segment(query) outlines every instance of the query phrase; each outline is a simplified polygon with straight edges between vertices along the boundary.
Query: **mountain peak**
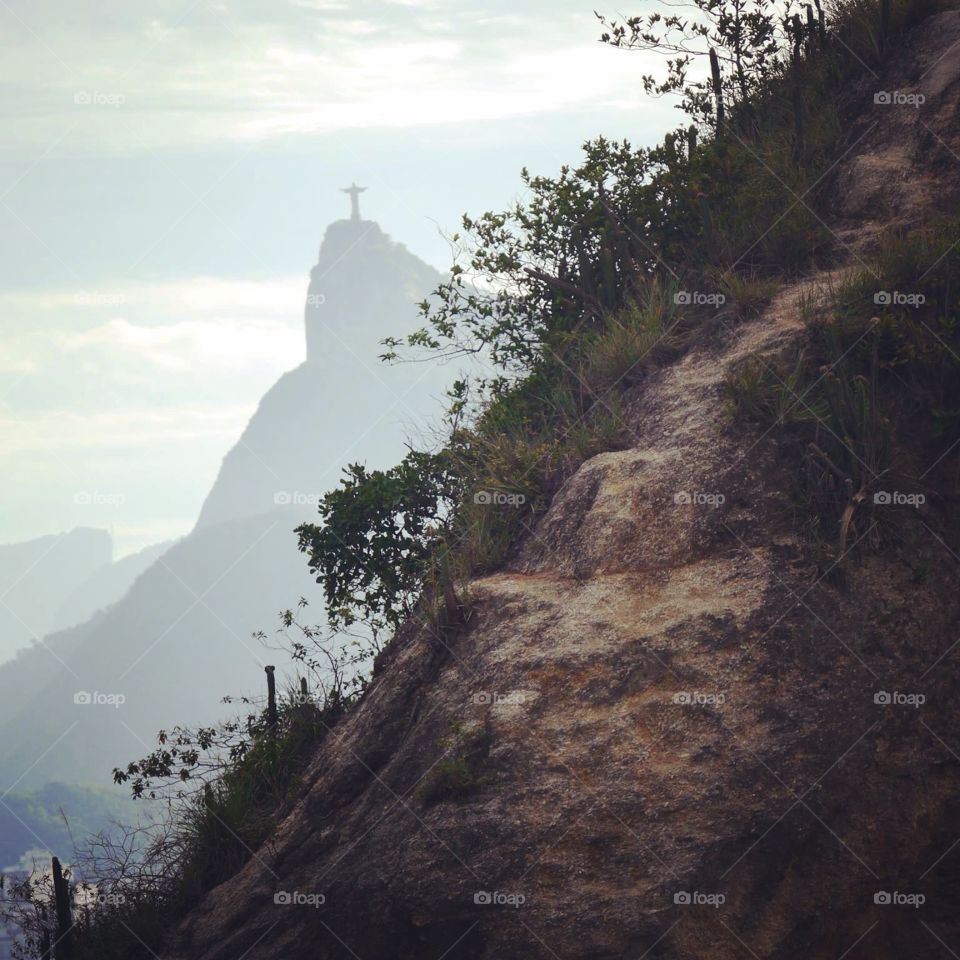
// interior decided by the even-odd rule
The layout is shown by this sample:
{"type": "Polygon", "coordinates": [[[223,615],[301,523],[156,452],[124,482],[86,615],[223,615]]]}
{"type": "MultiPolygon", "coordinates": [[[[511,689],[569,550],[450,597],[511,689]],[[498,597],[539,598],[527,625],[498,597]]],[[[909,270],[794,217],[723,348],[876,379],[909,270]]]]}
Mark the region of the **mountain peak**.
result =
{"type": "Polygon", "coordinates": [[[266,512],[279,504],[303,503],[305,517],[313,515],[319,493],[336,483],[342,466],[352,458],[371,459],[387,465],[402,454],[404,435],[398,427],[398,417],[414,422],[427,419],[446,385],[446,373],[427,374],[402,365],[387,367],[378,361],[384,336],[406,334],[417,325],[416,306],[436,288],[442,275],[389,237],[374,220],[340,219],[328,225],[311,275],[305,308],[307,363],[283,375],[264,397],[237,445],[228,453],[198,519],[198,527],[266,512]],[[350,408],[330,417],[337,404],[350,408]]]}
{"type": "Polygon", "coordinates": [[[441,274],[387,235],[375,221],[351,218],[334,221],[327,228],[320,248],[316,265],[312,268],[305,308],[305,320],[308,362],[321,361],[344,350],[348,339],[355,350],[359,339],[367,351],[375,351],[382,337],[398,333],[395,325],[397,304],[405,302],[412,306],[437,286],[441,274]]]}

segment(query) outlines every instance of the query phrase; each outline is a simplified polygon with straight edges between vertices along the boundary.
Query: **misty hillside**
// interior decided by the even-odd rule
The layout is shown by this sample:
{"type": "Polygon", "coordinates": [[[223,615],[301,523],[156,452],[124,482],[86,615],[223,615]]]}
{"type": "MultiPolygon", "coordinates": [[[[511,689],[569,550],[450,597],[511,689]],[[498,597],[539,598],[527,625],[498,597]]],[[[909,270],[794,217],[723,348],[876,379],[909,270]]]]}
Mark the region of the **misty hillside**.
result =
{"type": "Polygon", "coordinates": [[[278,656],[251,635],[260,630],[272,636],[279,627],[279,614],[316,590],[292,530],[315,516],[320,494],[334,484],[348,460],[387,462],[404,451],[405,426],[424,422],[448,379],[444,371],[417,365],[383,366],[378,359],[381,337],[412,327],[418,302],[431,292],[439,274],[388,238],[373,221],[333,223],[325,236],[310,288],[322,283],[328,298],[321,307],[308,297],[305,308],[312,354],[304,364],[284,375],[265,396],[241,438],[227,454],[193,533],[166,549],[148,549],[88,579],[96,564],[69,563],[60,611],[51,608],[51,623],[70,615],[70,609],[98,608],[120,581],[136,579],[120,599],[80,626],[61,631],[0,669],[0,724],[19,733],[0,745],[0,775],[35,788],[51,780],[108,785],[112,770],[152,749],[157,732],[179,722],[210,723],[233,710],[220,702],[225,695],[262,694],[263,666],[278,656]],[[84,693],[123,698],[119,706],[77,705],[73,698],[84,693]],[[383,277],[383,284],[370,284],[370,276],[383,277]]]}
{"type": "Polygon", "coordinates": [[[148,547],[97,568],[59,603],[50,631],[55,632],[86,621],[97,611],[105,609],[124,595],[139,575],[149,568],[173,543],[169,541],[148,547]]]}
{"type": "Polygon", "coordinates": [[[79,840],[110,828],[117,822],[130,822],[137,812],[131,801],[106,788],[93,789],[52,782],[35,791],[19,791],[8,794],[0,811],[0,862],[5,870],[30,868],[31,862],[30,851],[35,851],[39,861],[50,849],[70,850],[75,838],[79,840]],[[27,861],[21,863],[27,852],[27,861]]]}
{"type": "Polygon", "coordinates": [[[255,630],[274,631],[279,613],[312,586],[289,533],[300,515],[292,508],[279,508],[259,517],[215,525],[178,542],[141,576],[123,598],[89,623],[55,637],[58,658],[40,650],[34,670],[16,660],[0,668],[0,683],[17,688],[17,694],[0,704],[0,724],[20,733],[0,746],[0,769],[6,779],[34,788],[50,780],[108,786],[113,768],[149,750],[158,731],[188,717],[194,722],[209,722],[224,714],[222,696],[260,691],[264,663],[271,662],[271,654],[250,637],[255,630]],[[77,704],[75,698],[85,693],[123,698],[119,705],[77,704]]]}
{"type": "MultiPolygon", "coordinates": [[[[31,639],[39,639],[63,624],[58,610],[91,575],[110,566],[112,558],[111,538],[106,531],[78,528],[68,533],[40,538],[25,543],[0,545],[0,664],[28,644],[31,639]]],[[[69,626],[85,618],[92,610],[81,605],[80,618],[68,621],[69,626]]]]}
{"type": "Polygon", "coordinates": [[[135,580],[170,544],[158,544],[117,560],[112,559],[113,548],[110,535],[106,531],[77,528],[69,533],[42,538],[26,543],[0,546],[0,665],[16,656],[30,656],[33,644],[43,641],[50,635],[84,623],[98,611],[106,608],[123,596],[135,580]]]}

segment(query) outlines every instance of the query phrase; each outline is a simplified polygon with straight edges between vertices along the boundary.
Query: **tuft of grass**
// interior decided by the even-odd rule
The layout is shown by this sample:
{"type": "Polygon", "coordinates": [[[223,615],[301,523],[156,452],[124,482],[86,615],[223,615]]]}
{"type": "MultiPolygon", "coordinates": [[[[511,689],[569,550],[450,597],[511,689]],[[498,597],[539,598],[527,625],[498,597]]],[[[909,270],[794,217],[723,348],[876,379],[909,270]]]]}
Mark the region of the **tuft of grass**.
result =
{"type": "Polygon", "coordinates": [[[775,425],[782,428],[816,422],[827,413],[820,397],[811,394],[810,366],[807,356],[798,350],[792,359],[782,362],[758,356],[747,357],[730,372],[725,385],[728,399],[735,414],[775,425]]]}
{"type": "Polygon", "coordinates": [[[943,0],[890,0],[890,29],[887,39],[881,35],[877,0],[835,0],[825,5],[833,22],[835,35],[854,58],[871,68],[882,67],[894,46],[897,39],[930,15],[949,8],[949,4],[943,0]]]}
{"type": "Polygon", "coordinates": [[[467,728],[457,721],[451,725],[451,734],[438,743],[446,755],[435,764],[425,778],[418,792],[421,801],[426,805],[465,799],[477,791],[483,782],[480,770],[490,748],[490,733],[484,726],[467,728]]]}
{"type": "Polygon", "coordinates": [[[662,362],[675,355],[680,345],[679,322],[676,305],[663,303],[658,291],[645,305],[634,299],[619,311],[604,317],[604,327],[586,343],[578,375],[581,381],[591,393],[600,398],[634,385],[648,366],[662,362]]]}
{"type": "Polygon", "coordinates": [[[451,551],[458,556],[456,566],[463,580],[473,572],[489,571],[502,564],[547,507],[556,492],[584,461],[597,454],[626,446],[632,440],[623,400],[645,370],[677,354],[684,342],[684,317],[675,301],[673,288],[654,280],[638,287],[635,297],[622,309],[603,318],[603,323],[567,346],[565,351],[548,353],[536,369],[495,396],[472,427],[455,434],[451,447],[467,480],[465,497],[455,513],[451,551]],[[500,495],[500,504],[490,504],[490,498],[500,495]]]}
{"type": "Polygon", "coordinates": [[[781,279],[778,275],[763,276],[755,273],[732,270],[719,272],[717,286],[726,299],[726,304],[737,320],[745,320],[758,316],[772,299],[781,286],[781,279]]]}
{"type": "Polygon", "coordinates": [[[787,443],[785,448],[801,459],[802,494],[815,518],[814,526],[825,541],[835,542],[841,556],[853,542],[874,548],[902,540],[912,508],[898,511],[883,501],[892,490],[902,494],[935,494],[937,481],[947,493],[954,482],[948,471],[957,467],[949,452],[960,426],[960,221],[949,221],[910,233],[891,232],[882,239],[874,263],[849,275],[832,291],[825,308],[809,317],[807,345],[790,364],[751,357],[730,373],[726,389],[736,413],[777,427],[787,443]]]}
{"type": "Polygon", "coordinates": [[[288,797],[306,760],[335,721],[338,710],[322,710],[312,703],[294,704],[286,706],[275,736],[266,734],[255,739],[240,761],[229,766],[223,776],[206,786],[187,806],[181,825],[183,847],[188,853],[183,862],[180,896],[187,904],[236,873],[274,830],[276,810],[288,797]]]}

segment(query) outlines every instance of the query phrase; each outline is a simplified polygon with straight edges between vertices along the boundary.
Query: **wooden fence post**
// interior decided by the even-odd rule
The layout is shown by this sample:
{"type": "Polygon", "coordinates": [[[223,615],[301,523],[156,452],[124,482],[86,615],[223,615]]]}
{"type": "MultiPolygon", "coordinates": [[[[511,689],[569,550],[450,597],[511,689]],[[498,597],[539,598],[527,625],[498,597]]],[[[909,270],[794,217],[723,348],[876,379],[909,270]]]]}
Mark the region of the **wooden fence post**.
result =
{"type": "Polygon", "coordinates": [[[827,44],[827,35],[825,25],[825,16],[823,8],[821,4],[821,0],[814,0],[817,12],[819,32],[820,46],[825,49],[827,44]]]}
{"type": "Polygon", "coordinates": [[[808,39],[808,50],[811,55],[818,46],[818,28],[814,16],[812,4],[805,4],[806,16],[806,24],[808,39]]]}
{"type": "Polygon", "coordinates": [[[715,48],[711,47],[709,50],[709,56],[712,80],[712,85],[716,106],[717,132],[719,133],[724,124],[725,118],[725,113],[719,61],[715,48]]]}
{"type": "Polygon", "coordinates": [[[56,960],[72,960],[73,954],[73,936],[69,884],[63,875],[62,867],[58,858],[52,857],[52,867],[57,923],[57,938],[54,951],[56,960]]]}
{"type": "Polygon", "coordinates": [[[275,730],[277,723],[277,710],[276,699],[275,676],[275,667],[272,665],[266,665],[265,672],[267,677],[268,697],[268,705],[267,709],[268,723],[271,731],[275,730]]]}

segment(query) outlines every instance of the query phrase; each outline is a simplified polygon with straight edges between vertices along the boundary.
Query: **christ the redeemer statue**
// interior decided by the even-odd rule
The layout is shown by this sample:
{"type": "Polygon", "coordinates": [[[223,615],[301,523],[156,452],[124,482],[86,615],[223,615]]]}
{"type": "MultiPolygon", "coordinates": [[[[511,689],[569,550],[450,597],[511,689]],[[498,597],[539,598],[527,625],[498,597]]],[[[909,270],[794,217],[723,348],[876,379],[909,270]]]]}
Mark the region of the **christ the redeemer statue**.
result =
{"type": "Polygon", "coordinates": [[[349,194],[351,199],[351,219],[354,221],[360,221],[359,202],[359,194],[368,189],[364,187],[359,187],[354,183],[348,188],[341,188],[341,192],[349,194]]]}

